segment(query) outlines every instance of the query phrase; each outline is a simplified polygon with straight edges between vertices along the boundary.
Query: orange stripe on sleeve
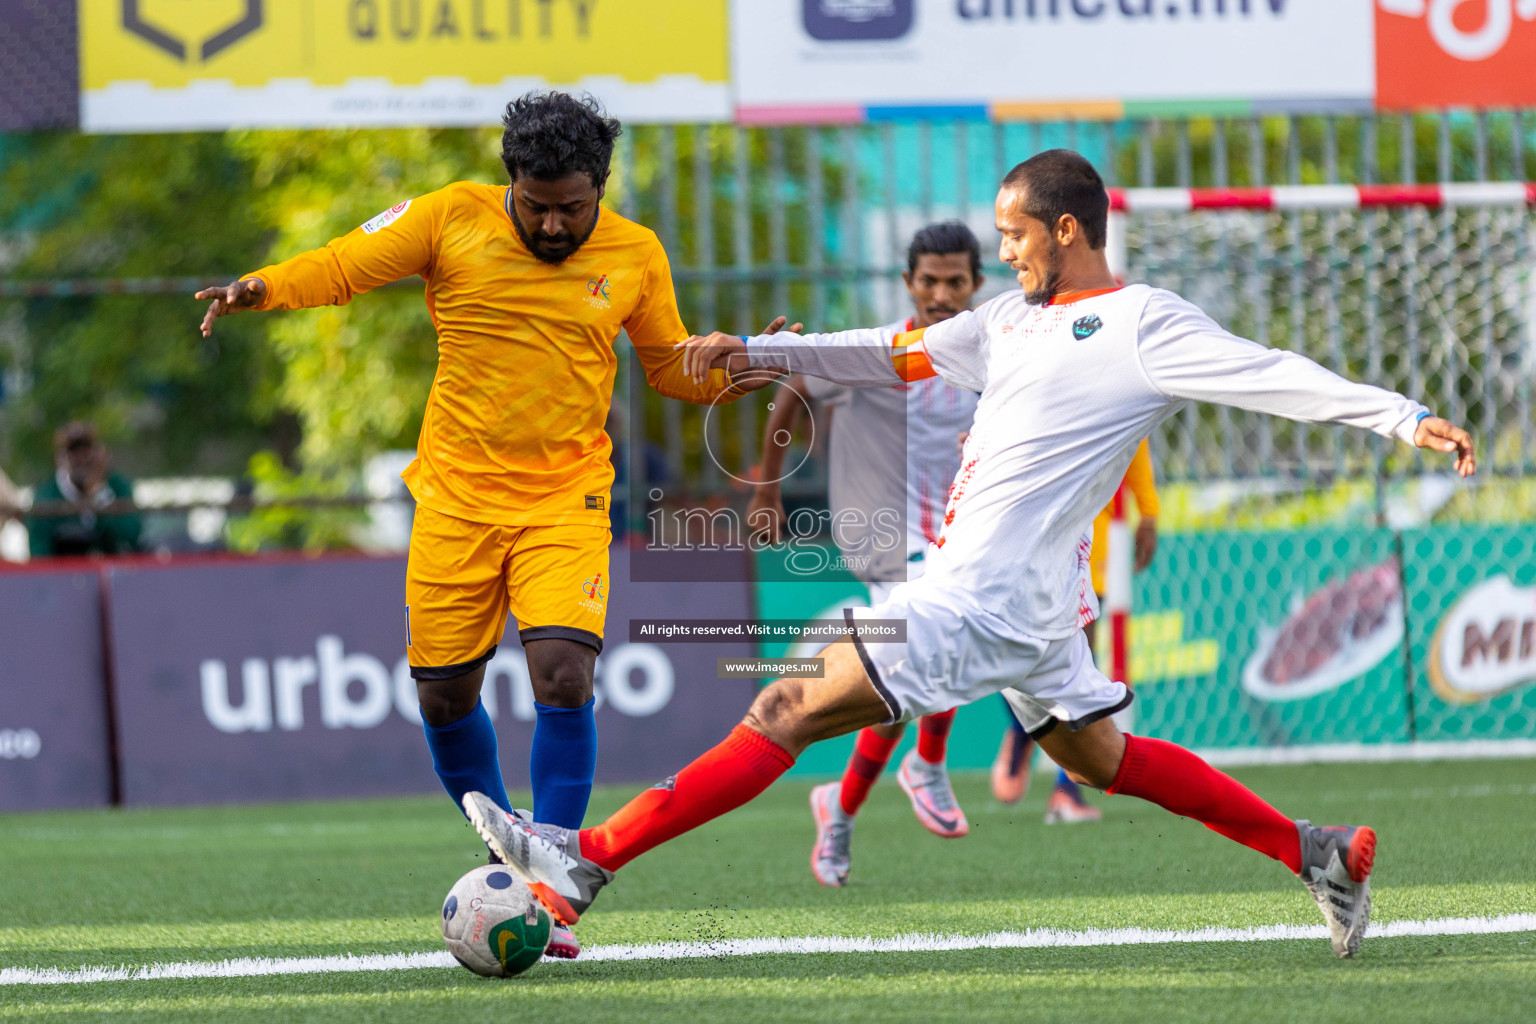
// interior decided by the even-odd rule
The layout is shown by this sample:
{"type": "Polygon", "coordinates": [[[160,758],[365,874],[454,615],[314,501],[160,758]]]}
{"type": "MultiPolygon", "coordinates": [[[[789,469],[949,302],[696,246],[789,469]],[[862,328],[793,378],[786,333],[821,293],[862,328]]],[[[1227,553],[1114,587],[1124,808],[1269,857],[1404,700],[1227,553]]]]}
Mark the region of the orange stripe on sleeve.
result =
{"type": "Polygon", "coordinates": [[[897,334],[893,342],[893,364],[898,376],[907,383],[938,376],[931,362],[922,341],[924,330],[919,329],[897,334]]]}

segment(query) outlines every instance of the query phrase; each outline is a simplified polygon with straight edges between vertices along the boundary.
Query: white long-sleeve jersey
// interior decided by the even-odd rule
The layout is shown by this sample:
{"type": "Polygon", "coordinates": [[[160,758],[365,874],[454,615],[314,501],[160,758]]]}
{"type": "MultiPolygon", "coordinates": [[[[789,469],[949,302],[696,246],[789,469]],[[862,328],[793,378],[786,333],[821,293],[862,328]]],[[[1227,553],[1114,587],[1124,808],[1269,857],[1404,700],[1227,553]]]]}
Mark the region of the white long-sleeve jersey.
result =
{"type": "MultiPolygon", "coordinates": [[[[1410,442],[1424,407],[1396,393],[1346,380],[1299,354],[1267,348],[1229,334],[1197,307],[1169,291],[1134,285],[1067,303],[1030,306],[1017,290],[927,329],[920,343],[935,371],[955,387],[981,392],[976,417],[949,500],[937,553],[931,554],[925,579],[960,587],[1015,626],[1042,639],[1062,639],[1077,630],[1081,587],[1075,548],[1097,512],[1110,500],[1142,439],[1189,400],[1213,402],[1308,422],[1330,422],[1360,427],[1410,442]]],[[[897,384],[888,328],[802,336],[760,336],[747,341],[751,361],[860,387],[897,384]]]]}
{"type": "MultiPolygon", "coordinates": [[[[971,429],[979,395],[949,386],[942,378],[935,377],[885,388],[855,388],[811,376],[807,382],[810,396],[834,409],[828,443],[829,502],[835,537],[855,576],[866,582],[897,582],[907,580],[914,556],[920,556],[937,537],[945,514],[949,490],[960,465],[959,437],[971,429]],[[879,516],[889,516],[892,526],[881,528],[874,520],[879,516]],[[891,542],[897,528],[906,534],[891,542]]],[[[897,333],[912,330],[911,319],[881,328],[888,345],[897,333]]]]}

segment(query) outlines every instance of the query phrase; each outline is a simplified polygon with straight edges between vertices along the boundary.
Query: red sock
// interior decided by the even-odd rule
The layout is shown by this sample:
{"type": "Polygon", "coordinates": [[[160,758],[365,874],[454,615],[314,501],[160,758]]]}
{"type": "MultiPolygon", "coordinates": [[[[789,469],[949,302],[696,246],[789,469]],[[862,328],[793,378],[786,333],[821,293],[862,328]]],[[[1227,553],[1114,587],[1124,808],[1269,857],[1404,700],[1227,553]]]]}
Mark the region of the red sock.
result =
{"type": "Polygon", "coordinates": [[[1175,814],[1199,820],[1213,830],[1281,862],[1298,874],[1302,868],[1299,835],[1296,824],[1234,779],[1218,771],[1189,750],[1164,741],[1127,735],[1125,754],[1109,793],[1136,796],[1157,804],[1175,814]]]}
{"type": "Polygon", "coordinates": [[[855,748],[846,768],[840,787],[840,801],[843,811],[848,814],[856,814],[867,796],[870,789],[886,766],[901,735],[887,739],[868,726],[859,732],[855,748]]]}
{"type": "Polygon", "coordinates": [[[723,742],[706,752],[667,781],[640,794],[598,826],[579,831],[580,853],[609,870],[617,870],[635,857],[749,801],[764,791],[794,763],[794,758],[779,745],[743,725],[738,725],[723,742]]]}
{"type": "Polygon", "coordinates": [[[931,764],[939,764],[945,760],[948,739],[955,715],[956,708],[948,711],[921,717],[919,724],[919,736],[917,746],[919,757],[931,764]]]}

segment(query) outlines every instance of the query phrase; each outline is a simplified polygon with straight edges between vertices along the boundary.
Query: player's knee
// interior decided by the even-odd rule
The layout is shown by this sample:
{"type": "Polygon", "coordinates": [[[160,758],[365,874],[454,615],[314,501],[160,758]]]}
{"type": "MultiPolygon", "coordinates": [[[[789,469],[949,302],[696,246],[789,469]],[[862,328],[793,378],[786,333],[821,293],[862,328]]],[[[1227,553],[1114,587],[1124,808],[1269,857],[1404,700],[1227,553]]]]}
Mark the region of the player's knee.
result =
{"type": "Polygon", "coordinates": [[[461,720],[473,712],[479,700],[479,687],[477,683],[466,685],[460,680],[417,680],[417,692],[423,721],[436,728],[445,727],[461,720]]]}
{"type": "Polygon", "coordinates": [[[750,728],[782,744],[794,736],[803,717],[803,683],[798,680],[780,680],[763,689],[754,701],[743,722],[750,728]]]}
{"type": "Polygon", "coordinates": [[[593,697],[593,674],[590,662],[580,659],[558,659],[535,670],[530,664],[532,686],[537,702],[550,707],[579,708],[593,697]]]}

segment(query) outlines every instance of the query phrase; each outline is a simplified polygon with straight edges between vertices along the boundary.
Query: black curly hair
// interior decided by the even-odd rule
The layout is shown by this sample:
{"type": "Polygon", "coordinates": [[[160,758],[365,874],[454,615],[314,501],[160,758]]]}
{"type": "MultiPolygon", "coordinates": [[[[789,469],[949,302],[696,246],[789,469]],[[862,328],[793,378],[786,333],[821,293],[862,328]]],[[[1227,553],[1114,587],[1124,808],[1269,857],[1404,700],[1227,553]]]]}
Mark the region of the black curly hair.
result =
{"type": "Polygon", "coordinates": [[[546,181],[560,179],[574,172],[586,172],[595,186],[602,186],[609,175],[609,165],[615,141],[623,131],[619,120],[607,116],[600,103],[588,93],[578,97],[558,91],[530,91],[507,105],[503,118],[502,160],[512,181],[524,176],[546,181]]]}
{"type": "Polygon", "coordinates": [[[980,242],[964,221],[952,220],[928,225],[918,231],[911,241],[908,251],[908,273],[915,273],[920,256],[925,254],[938,255],[963,254],[969,257],[973,279],[982,278],[982,263],[980,242]]]}

